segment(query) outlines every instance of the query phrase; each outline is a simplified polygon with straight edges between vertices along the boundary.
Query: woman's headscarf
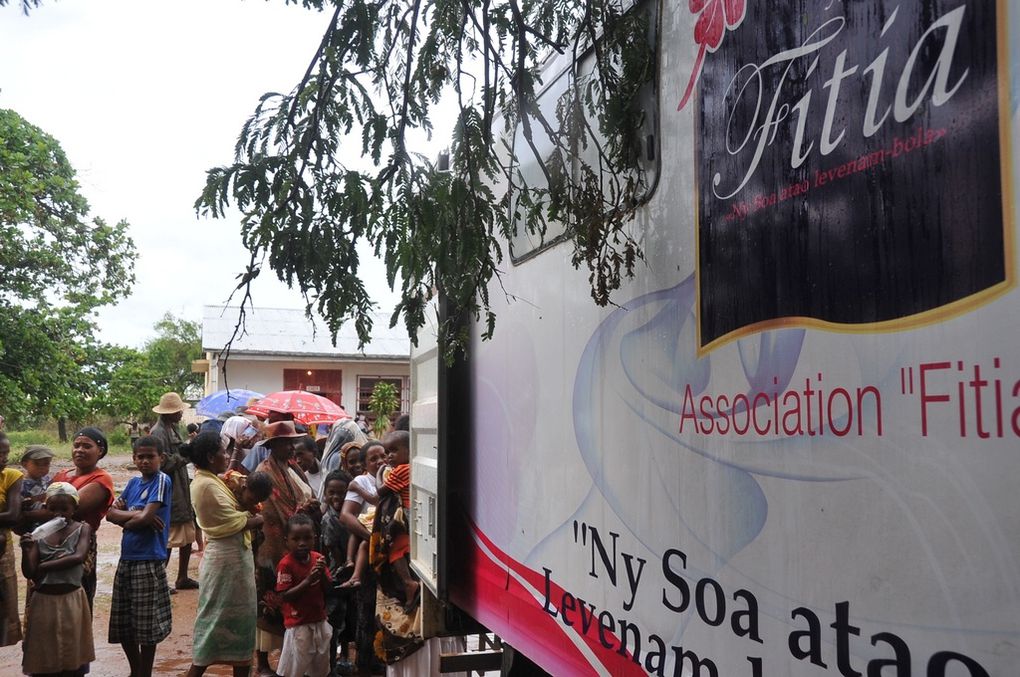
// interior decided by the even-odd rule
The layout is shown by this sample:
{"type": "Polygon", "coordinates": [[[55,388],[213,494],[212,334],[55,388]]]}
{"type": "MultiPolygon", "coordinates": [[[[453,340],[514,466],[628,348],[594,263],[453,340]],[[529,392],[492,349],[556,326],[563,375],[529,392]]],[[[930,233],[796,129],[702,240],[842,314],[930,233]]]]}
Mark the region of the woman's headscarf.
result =
{"type": "Polygon", "coordinates": [[[100,450],[100,454],[99,458],[104,458],[108,451],[108,443],[106,438],[100,429],[93,427],[85,427],[76,432],[73,436],[72,440],[80,436],[87,437],[97,444],[100,450]]]}
{"type": "Polygon", "coordinates": [[[364,445],[356,441],[345,443],[340,449],[339,455],[340,459],[340,467],[342,470],[345,466],[347,457],[350,450],[354,448],[361,450],[364,445]]]}
{"type": "Polygon", "coordinates": [[[327,441],[321,464],[323,473],[328,473],[341,467],[341,449],[346,445],[353,442],[362,447],[368,440],[368,437],[364,434],[354,420],[348,418],[334,424],[327,441]]]}
{"type": "Polygon", "coordinates": [[[251,424],[249,420],[242,416],[232,416],[225,421],[220,431],[222,435],[225,435],[230,438],[236,443],[239,441],[242,434],[251,424]]]}

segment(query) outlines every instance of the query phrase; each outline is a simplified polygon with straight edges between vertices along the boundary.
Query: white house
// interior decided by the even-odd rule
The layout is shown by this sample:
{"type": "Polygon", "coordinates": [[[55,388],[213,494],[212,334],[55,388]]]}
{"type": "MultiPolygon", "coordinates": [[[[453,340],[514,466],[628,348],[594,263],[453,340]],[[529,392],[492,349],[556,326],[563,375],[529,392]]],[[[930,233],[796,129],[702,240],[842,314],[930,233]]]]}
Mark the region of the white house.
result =
{"type": "Polygon", "coordinates": [[[380,380],[392,382],[401,392],[401,411],[408,412],[410,341],[403,327],[389,328],[388,314],[376,314],[371,340],[363,349],[358,349],[358,338],[352,322],[343,324],[334,346],[324,321],[312,323],[301,309],[255,308],[247,313],[244,334],[235,340],[225,360],[221,354],[237,323],[239,311],[238,307],[204,306],[202,326],[202,343],[205,359],[193,364],[195,371],[205,372],[205,394],[227,388],[241,388],[267,393],[282,390],[304,390],[324,396],[343,406],[350,414],[367,413],[368,400],[375,385],[380,380]]]}

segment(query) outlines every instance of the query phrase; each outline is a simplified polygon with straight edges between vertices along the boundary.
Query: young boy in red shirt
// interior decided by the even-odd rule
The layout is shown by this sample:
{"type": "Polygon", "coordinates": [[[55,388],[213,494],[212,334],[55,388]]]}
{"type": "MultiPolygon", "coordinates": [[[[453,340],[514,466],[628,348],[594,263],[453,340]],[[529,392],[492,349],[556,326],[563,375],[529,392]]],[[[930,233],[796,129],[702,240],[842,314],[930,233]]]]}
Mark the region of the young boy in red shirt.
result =
{"type": "Polygon", "coordinates": [[[281,656],[276,672],[282,675],[324,677],[330,673],[330,659],[332,628],[326,620],[325,591],[332,581],[324,556],[312,549],[315,542],[315,527],[310,517],[299,513],[288,520],[285,530],[285,537],[289,552],[280,561],[277,568],[277,590],[281,595],[285,632],[281,656]]]}

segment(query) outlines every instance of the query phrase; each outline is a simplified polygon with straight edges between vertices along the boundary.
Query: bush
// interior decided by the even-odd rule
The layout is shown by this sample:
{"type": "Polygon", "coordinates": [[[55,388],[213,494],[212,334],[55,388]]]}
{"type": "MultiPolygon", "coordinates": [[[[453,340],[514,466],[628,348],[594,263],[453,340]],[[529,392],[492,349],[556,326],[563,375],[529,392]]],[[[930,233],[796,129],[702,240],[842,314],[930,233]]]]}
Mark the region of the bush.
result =
{"type": "Polygon", "coordinates": [[[130,447],[130,439],[128,434],[123,426],[117,425],[109,430],[106,435],[112,452],[112,447],[130,447]]]}
{"type": "Polygon", "coordinates": [[[67,459],[71,458],[71,444],[61,444],[56,434],[46,431],[35,429],[20,431],[6,431],[11,443],[10,462],[15,463],[19,460],[26,447],[33,444],[44,445],[51,448],[56,454],[58,458],[67,459]]]}
{"type": "Polygon", "coordinates": [[[40,444],[55,448],[61,444],[55,434],[41,430],[27,430],[23,431],[7,431],[13,449],[23,447],[33,444],[40,444]]]}
{"type": "MultiPolygon", "coordinates": [[[[47,430],[33,429],[20,431],[7,431],[11,444],[11,450],[10,463],[17,463],[25,449],[28,445],[39,444],[50,447],[59,459],[71,459],[72,442],[60,443],[57,434],[47,430]]],[[[131,455],[131,443],[123,426],[108,425],[104,427],[100,426],[107,435],[109,446],[109,455],[131,455]]],[[[73,435],[75,428],[68,427],[68,436],[73,435]]]]}

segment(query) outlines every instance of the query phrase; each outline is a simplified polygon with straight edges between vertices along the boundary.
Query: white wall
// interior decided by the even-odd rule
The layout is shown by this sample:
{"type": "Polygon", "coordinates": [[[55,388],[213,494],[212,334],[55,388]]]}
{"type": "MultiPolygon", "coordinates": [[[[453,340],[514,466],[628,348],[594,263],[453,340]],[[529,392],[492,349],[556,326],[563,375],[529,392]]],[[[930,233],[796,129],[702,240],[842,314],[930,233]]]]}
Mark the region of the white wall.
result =
{"type": "Polygon", "coordinates": [[[408,395],[410,369],[408,361],[339,360],[326,358],[314,358],[297,360],[284,357],[233,355],[227,361],[226,380],[222,372],[222,364],[215,353],[206,353],[210,363],[210,368],[206,375],[205,393],[209,394],[227,387],[247,389],[265,393],[282,390],[284,386],[283,373],[285,369],[337,369],[342,370],[341,403],[352,415],[356,412],[357,398],[357,384],[359,376],[399,376],[405,379],[403,398],[406,402],[408,395]]]}

